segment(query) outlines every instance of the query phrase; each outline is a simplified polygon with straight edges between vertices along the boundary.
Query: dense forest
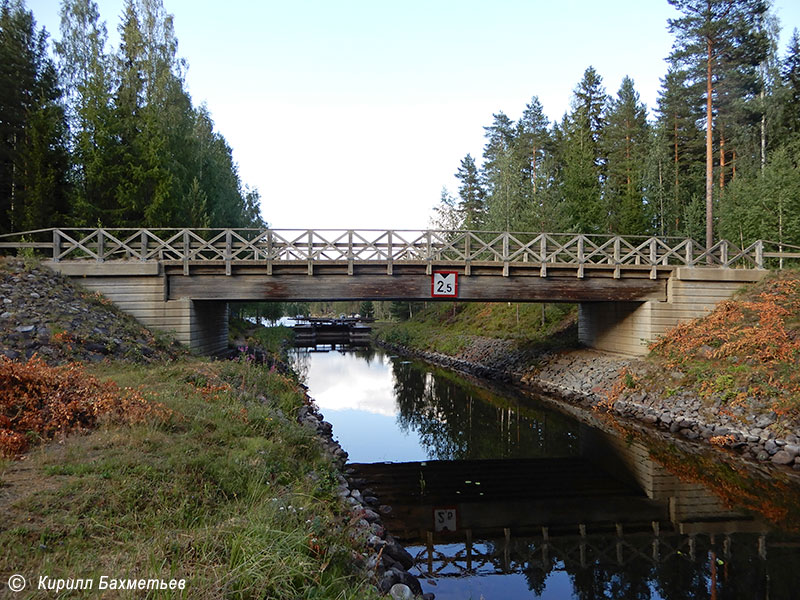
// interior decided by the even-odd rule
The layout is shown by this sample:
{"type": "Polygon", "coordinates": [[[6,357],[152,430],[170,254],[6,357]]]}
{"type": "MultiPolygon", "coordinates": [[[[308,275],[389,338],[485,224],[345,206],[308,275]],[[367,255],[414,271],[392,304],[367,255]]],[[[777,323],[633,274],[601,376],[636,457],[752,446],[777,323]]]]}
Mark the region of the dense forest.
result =
{"type": "Polygon", "coordinates": [[[21,0],[3,0],[0,6],[0,233],[66,225],[116,227],[169,226],[263,226],[258,191],[242,185],[227,140],[217,131],[206,106],[194,107],[185,85],[186,62],[179,58],[171,15],[166,13],[161,0],[127,0],[119,25],[120,47],[110,49],[106,27],[93,0],[62,0],[60,36],[51,46],[47,31],[38,28],[34,17],[21,0]]]}
{"type": "Polygon", "coordinates": [[[702,242],[722,238],[744,245],[759,238],[800,245],[800,38],[796,29],[784,54],[778,48],[779,25],[765,0],[669,0],[679,15],[665,24],[674,35],[674,47],[667,60],[657,105],[650,119],[632,80],[626,76],[615,96],[607,94],[600,74],[590,65],[574,90],[570,108],[559,122],[550,122],[535,95],[516,122],[500,111],[484,129],[486,139],[481,164],[469,154],[462,159],[456,175],[460,183],[456,196],[444,188],[433,218],[436,227],[501,230],[673,236],[688,236],[702,242]]]}

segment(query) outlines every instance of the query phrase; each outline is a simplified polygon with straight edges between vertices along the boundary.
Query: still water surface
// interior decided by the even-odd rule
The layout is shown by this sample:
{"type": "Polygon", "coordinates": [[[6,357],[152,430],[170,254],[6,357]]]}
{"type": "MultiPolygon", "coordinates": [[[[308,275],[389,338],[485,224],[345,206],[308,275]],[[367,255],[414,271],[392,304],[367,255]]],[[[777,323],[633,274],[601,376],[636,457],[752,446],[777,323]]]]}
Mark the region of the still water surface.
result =
{"type": "Polygon", "coordinates": [[[707,482],[692,481],[683,466],[701,460],[662,442],[648,441],[589,415],[579,421],[553,408],[551,404],[507,390],[492,389],[456,373],[370,349],[324,352],[296,349],[295,363],[359,476],[393,510],[384,523],[417,560],[412,572],[420,578],[424,591],[435,592],[437,599],[581,598],[676,600],[681,598],[754,599],[800,598],[800,538],[783,505],[766,502],[781,494],[800,499],[797,488],[782,486],[773,490],[761,480],[732,489],[733,470],[709,474],[707,482]],[[750,507],[765,505],[773,522],[729,502],[738,495],[748,498],[750,507]]]}

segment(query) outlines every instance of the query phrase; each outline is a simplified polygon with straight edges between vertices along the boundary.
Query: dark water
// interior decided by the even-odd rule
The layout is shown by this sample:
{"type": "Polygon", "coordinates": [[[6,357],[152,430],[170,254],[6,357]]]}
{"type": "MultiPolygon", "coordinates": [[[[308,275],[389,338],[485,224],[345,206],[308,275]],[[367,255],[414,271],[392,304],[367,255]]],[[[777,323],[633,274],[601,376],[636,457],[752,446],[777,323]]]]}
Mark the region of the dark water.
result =
{"type": "Polygon", "coordinates": [[[296,363],[327,420],[350,457],[357,478],[394,510],[384,523],[417,560],[413,572],[438,599],[574,598],[643,599],[800,599],[800,539],[798,535],[800,491],[790,478],[776,480],[735,461],[692,447],[681,447],[593,413],[566,416],[548,400],[524,396],[514,391],[493,389],[454,373],[371,349],[343,352],[297,352],[296,363]]]}

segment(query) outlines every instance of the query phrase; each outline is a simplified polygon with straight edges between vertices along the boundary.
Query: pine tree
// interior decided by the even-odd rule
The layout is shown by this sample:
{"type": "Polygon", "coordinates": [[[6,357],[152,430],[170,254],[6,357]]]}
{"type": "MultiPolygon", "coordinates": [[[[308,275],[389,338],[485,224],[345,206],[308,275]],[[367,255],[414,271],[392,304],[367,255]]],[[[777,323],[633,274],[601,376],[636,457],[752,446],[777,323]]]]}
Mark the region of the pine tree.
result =
{"type": "Polygon", "coordinates": [[[787,137],[800,137],[800,35],[795,27],[789,43],[786,56],[782,62],[780,74],[781,78],[781,125],[787,137]]]}
{"type": "Polygon", "coordinates": [[[457,206],[457,201],[448,191],[444,186],[441,191],[439,204],[434,209],[434,213],[431,219],[431,224],[434,229],[449,231],[458,230],[462,228],[463,218],[457,206]]]}
{"type": "Polygon", "coordinates": [[[459,196],[458,208],[463,216],[463,227],[468,230],[479,230],[484,227],[486,220],[486,194],[481,181],[481,176],[471,155],[467,154],[462,160],[455,177],[459,179],[461,183],[458,190],[459,196]]]}
{"type": "Polygon", "coordinates": [[[0,216],[0,232],[6,232],[47,227],[60,221],[69,210],[67,196],[67,153],[65,145],[65,120],[55,66],[47,53],[47,33],[44,29],[37,31],[33,14],[25,9],[21,3],[12,4],[6,1],[0,5],[0,216]]]}
{"type": "Polygon", "coordinates": [[[607,231],[607,213],[602,201],[601,188],[604,177],[605,160],[601,152],[600,141],[605,122],[604,115],[607,99],[601,78],[593,68],[589,67],[575,90],[570,114],[565,115],[557,134],[560,144],[559,157],[562,163],[562,188],[564,200],[570,220],[570,228],[581,233],[598,233],[607,231]]]}
{"type": "Polygon", "coordinates": [[[652,232],[651,217],[644,202],[643,184],[646,158],[650,135],[646,117],[646,108],[640,101],[632,80],[626,75],[616,98],[611,101],[606,116],[606,123],[602,139],[604,151],[607,161],[604,194],[611,231],[617,234],[645,235],[652,232]]]}
{"type": "MultiPolygon", "coordinates": [[[[703,85],[706,103],[705,118],[706,138],[705,197],[706,245],[710,247],[713,243],[713,127],[715,111],[720,109],[714,103],[715,94],[729,98],[735,89],[747,90],[743,83],[756,75],[757,68],[764,58],[767,46],[765,34],[756,27],[758,20],[762,18],[767,8],[765,0],[669,0],[683,15],[679,18],[669,20],[669,30],[677,35],[671,58],[697,85],[703,85]]],[[[720,143],[724,152],[724,136],[720,136],[720,143]]]]}
{"type": "Polygon", "coordinates": [[[68,91],[66,105],[70,134],[73,188],[73,219],[76,224],[88,226],[104,222],[112,225],[117,202],[116,195],[118,168],[115,163],[118,152],[112,102],[113,78],[111,59],[106,49],[107,37],[105,25],[100,19],[96,3],[90,0],[63,0],[61,10],[61,39],[54,45],[59,61],[59,72],[61,80],[68,91]]]}
{"type": "Polygon", "coordinates": [[[513,229],[521,212],[519,204],[520,196],[520,178],[514,154],[515,134],[514,122],[501,112],[493,115],[494,121],[491,126],[485,127],[487,142],[484,148],[484,163],[483,167],[487,197],[487,224],[490,229],[507,231],[513,229]]]}
{"type": "Polygon", "coordinates": [[[704,227],[704,222],[686,221],[687,209],[693,199],[704,194],[703,172],[697,165],[702,165],[704,148],[702,134],[696,123],[702,119],[702,99],[696,88],[688,85],[686,73],[671,65],[663,79],[658,101],[658,115],[659,139],[666,145],[669,158],[669,167],[665,167],[658,176],[664,191],[664,210],[662,214],[665,233],[669,235],[690,235],[697,232],[697,226],[704,227]]]}

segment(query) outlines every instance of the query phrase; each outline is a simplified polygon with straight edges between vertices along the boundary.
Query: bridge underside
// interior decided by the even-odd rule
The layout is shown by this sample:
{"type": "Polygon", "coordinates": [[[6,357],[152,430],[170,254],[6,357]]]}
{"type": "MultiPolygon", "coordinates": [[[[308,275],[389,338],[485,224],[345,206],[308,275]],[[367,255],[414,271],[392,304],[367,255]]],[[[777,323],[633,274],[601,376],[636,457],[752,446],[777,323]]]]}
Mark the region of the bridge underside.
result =
{"type": "Polygon", "coordinates": [[[648,343],[678,322],[706,315],[717,302],[731,296],[742,284],[759,280],[766,271],[751,269],[714,269],[663,267],[561,266],[545,270],[539,264],[491,265],[471,264],[469,270],[446,264],[414,263],[392,264],[337,264],[313,265],[302,262],[277,266],[253,264],[233,265],[201,263],[116,261],[112,262],[64,261],[48,263],[51,268],[80,281],[88,289],[101,292],[147,326],[175,332],[178,339],[197,353],[217,353],[227,348],[227,302],[234,301],[395,300],[416,301],[440,300],[534,302],[572,302],[580,304],[579,337],[589,347],[631,355],[645,354],[648,343]],[[459,272],[457,298],[431,298],[431,270],[450,270],[459,272]]]}

